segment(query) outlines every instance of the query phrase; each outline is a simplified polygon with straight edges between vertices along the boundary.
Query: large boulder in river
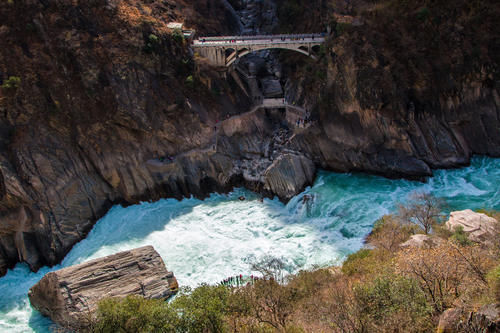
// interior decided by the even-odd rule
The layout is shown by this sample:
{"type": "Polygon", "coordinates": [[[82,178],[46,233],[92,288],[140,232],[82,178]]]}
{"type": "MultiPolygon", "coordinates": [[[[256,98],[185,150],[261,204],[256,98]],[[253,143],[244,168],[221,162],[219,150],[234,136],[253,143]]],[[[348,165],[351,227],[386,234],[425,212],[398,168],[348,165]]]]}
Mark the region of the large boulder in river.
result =
{"type": "Polygon", "coordinates": [[[158,299],[167,298],[177,291],[178,287],[177,281],[172,272],[168,272],[162,259],[152,246],[147,246],[126,251],[48,273],[36,284],[29,291],[28,296],[33,307],[60,325],[73,328],[85,327],[92,313],[96,309],[98,301],[104,298],[115,297],[124,297],[128,295],[138,295],[147,298],[154,298],[158,299]]]}
{"type": "Polygon", "coordinates": [[[314,163],[309,159],[301,155],[287,154],[279,156],[265,172],[264,177],[264,189],[277,195],[281,200],[288,201],[307,186],[311,184],[314,178],[316,170],[314,163]]]}
{"type": "Polygon", "coordinates": [[[488,216],[482,213],[478,213],[468,209],[467,210],[451,212],[449,220],[445,224],[447,229],[454,231],[458,228],[462,227],[464,232],[468,233],[468,237],[471,241],[478,242],[483,242],[488,240],[496,231],[498,221],[494,218],[488,216]]]}

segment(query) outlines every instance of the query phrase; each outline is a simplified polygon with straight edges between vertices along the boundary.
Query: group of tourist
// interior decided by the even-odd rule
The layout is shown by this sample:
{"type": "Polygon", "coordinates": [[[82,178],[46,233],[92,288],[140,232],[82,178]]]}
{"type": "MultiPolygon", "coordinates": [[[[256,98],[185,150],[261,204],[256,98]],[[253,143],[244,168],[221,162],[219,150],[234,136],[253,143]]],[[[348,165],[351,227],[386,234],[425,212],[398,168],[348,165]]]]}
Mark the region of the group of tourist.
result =
{"type": "Polygon", "coordinates": [[[160,162],[171,162],[175,160],[175,157],[171,156],[172,155],[168,155],[166,156],[162,156],[158,158],[160,162]]]}
{"type": "Polygon", "coordinates": [[[245,279],[241,273],[240,275],[238,275],[233,277],[229,277],[220,282],[221,285],[233,287],[236,286],[238,287],[243,286],[249,284],[253,284],[256,280],[260,279],[254,275],[250,275],[250,277],[245,279]]]}
{"type": "Polygon", "coordinates": [[[305,118],[301,118],[297,119],[296,123],[296,127],[299,128],[305,128],[310,122],[310,112],[308,111],[307,110],[305,118]]]}

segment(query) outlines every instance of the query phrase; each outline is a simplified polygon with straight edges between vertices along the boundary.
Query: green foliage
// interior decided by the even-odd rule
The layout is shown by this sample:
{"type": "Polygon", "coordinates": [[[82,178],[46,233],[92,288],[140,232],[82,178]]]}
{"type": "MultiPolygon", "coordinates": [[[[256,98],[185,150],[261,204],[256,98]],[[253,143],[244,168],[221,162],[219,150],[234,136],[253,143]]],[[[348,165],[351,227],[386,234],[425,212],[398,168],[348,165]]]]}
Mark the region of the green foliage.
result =
{"type": "Polygon", "coordinates": [[[495,210],[491,210],[487,209],[482,208],[484,209],[478,209],[477,212],[480,213],[484,214],[490,217],[494,218],[498,220],[500,220],[500,212],[499,212],[495,210]]]}
{"type": "Polygon", "coordinates": [[[104,333],[111,332],[224,332],[224,317],[227,312],[227,302],[230,294],[229,289],[223,286],[213,286],[203,285],[193,290],[186,289],[170,303],[159,300],[150,300],[135,296],[130,296],[123,299],[105,299],[99,303],[96,322],[91,329],[92,332],[100,332],[104,333]]]}
{"type": "Polygon", "coordinates": [[[178,328],[182,332],[225,332],[224,316],[228,313],[228,299],[230,295],[229,289],[224,286],[216,286],[202,285],[194,290],[186,289],[172,302],[171,306],[180,315],[178,328]]]}
{"type": "Polygon", "coordinates": [[[417,18],[422,21],[425,21],[430,15],[430,11],[428,7],[424,7],[418,11],[417,14],[417,18]]]}
{"type": "MultiPolygon", "coordinates": [[[[402,277],[389,275],[378,278],[371,282],[357,285],[354,289],[356,300],[360,308],[360,313],[366,317],[367,321],[371,326],[378,327],[382,325],[387,327],[391,323],[403,331],[425,331],[431,318],[432,308],[428,303],[424,294],[416,281],[402,277]]],[[[394,331],[401,331],[397,329],[394,331]]]]}
{"type": "Polygon", "coordinates": [[[351,24],[347,23],[338,23],[337,21],[336,26],[336,32],[337,36],[340,36],[347,31],[351,26],[351,24]]]}
{"type": "Polygon", "coordinates": [[[499,302],[500,304],[500,265],[498,265],[488,273],[487,278],[491,289],[497,302],[499,302]]]}
{"type": "Polygon", "coordinates": [[[6,89],[8,90],[12,89],[13,90],[17,89],[20,85],[21,81],[21,78],[16,76],[10,76],[1,86],[2,89],[6,89]]]}
{"type": "Polygon", "coordinates": [[[192,90],[195,88],[195,81],[192,75],[190,75],[186,78],[185,83],[186,87],[187,87],[192,90]]]}
{"type": "Polygon", "coordinates": [[[144,47],[144,51],[147,53],[159,53],[161,44],[161,41],[159,37],[154,34],[150,34],[147,39],[144,47]]]}
{"type": "Polygon", "coordinates": [[[191,58],[187,58],[185,59],[181,59],[176,61],[175,69],[176,73],[176,76],[180,78],[184,78],[184,80],[186,80],[188,76],[192,76],[194,71],[194,63],[192,59],[191,58]]]}
{"type": "Polygon", "coordinates": [[[181,44],[184,42],[184,36],[181,30],[179,29],[174,29],[172,32],[172,36],[175,42],[181,44]]]}
{"type": "Polygon", "coordinates": [[[346,260],[342,266],[342,272],[349,276],[356,274],[364,273],[369,267],[369,262],[372,261],[373,255],[373,250],[367,249],[362,249],[358,251],[349,255],[346,260]]]}
{"type": "Polygon", "coordinates": [[[91,331],[104,333],[111,332],[174,332],[178,323],[178,318],[176,312],[163,301],[159,300],[149,300],[136,296],[129,296],[123,299],[112,298],[103,300],[98,304],[97,321],[91,331]]]}
{"type": "Polygon", "coordinates": [[[451,235],[450,240],[461,246],[469,246],[473,244],[473,242],[469,240],[468,235],[465,231],[464,232],[463,226],[458,226],[454,229],[454,233],[451,235]]]}

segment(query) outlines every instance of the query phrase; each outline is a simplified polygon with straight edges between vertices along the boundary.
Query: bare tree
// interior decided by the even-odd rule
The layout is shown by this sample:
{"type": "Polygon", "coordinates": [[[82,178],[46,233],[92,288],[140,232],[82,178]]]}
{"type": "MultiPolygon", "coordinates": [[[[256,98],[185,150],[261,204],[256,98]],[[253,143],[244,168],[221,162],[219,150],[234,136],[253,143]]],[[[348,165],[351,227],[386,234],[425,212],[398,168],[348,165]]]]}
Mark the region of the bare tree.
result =
{"type": "Polygon", "coordinates": [[[399,216],[407,222],[416,224],[422,228],[427,235],[430,232],[433,225],[439,222],[442,217],[441,212],[445,203],[443,199],[436,197],[429,193],[415,192],[410,195],[410,201],[405,205],[400,205],[399,210],[399,216]]]}
{"type": "MultiPolygon", "coordinates": [[[[265,279],[273,279],[277,281],[277,282],[284,283],[287,265],[282,259],[278,258],[269,255],[263,257],[259,260],[251,264],[251,269],[258,272],[262,274],[265,279]]],[[[294,267],[288,267],[289,272],[294,267]]]]}

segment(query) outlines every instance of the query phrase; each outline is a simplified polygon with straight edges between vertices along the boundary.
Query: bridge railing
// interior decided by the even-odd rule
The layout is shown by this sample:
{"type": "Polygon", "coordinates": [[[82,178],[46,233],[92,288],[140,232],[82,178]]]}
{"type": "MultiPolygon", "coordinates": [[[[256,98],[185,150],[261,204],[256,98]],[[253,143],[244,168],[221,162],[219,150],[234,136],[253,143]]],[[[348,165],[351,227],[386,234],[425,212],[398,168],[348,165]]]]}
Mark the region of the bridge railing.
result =
{"type": "Polygon", "coordinates": [[[194,40],[196,42],[201,42],[208,43],[212,42],[231,41],[249,41],[256,40],[283,39],[290,40],[295,38],[299,39],[306,38],[321,38],[326,37],[326,33],[314,33],[310,34],[290,34],[268,35],[260,35],[246,36],[242,35],[238,36],[228,36],[206,37],[200,37],[194,40]]]}

